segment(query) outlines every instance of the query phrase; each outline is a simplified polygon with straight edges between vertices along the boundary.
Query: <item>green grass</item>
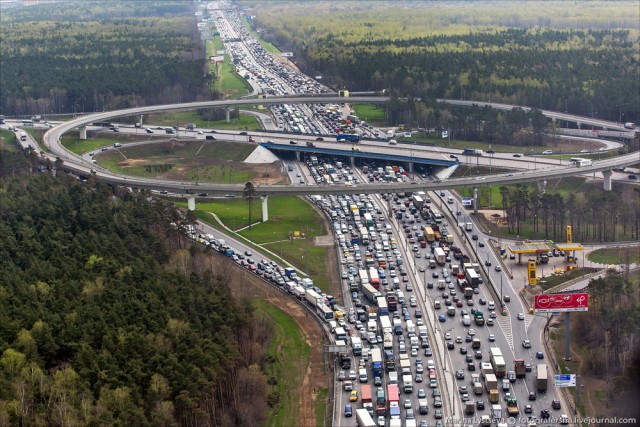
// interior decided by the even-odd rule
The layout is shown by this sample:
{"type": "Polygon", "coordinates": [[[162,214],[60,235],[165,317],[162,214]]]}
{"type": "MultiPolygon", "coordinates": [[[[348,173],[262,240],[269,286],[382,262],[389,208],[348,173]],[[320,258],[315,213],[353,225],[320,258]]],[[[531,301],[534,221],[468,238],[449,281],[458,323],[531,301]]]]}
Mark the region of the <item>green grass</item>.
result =
{"type": "Polygon", "coordinates": [[[384,125],[386,122],[386,114],[385,107],[380,105],[374,104],[353,104],[352,106],[356,114],[360,119],[376,125],[384,125]]]}
{"type": "Polygon", "coordinates": [[[0,128],[0,142],[1,140],[0,148],[4,150],[16,152],[18,146],[16,136],[13,132],[6,130],[0,128]]]}
{"type": "Polygon", "coordinates": [[[175,126],[177,123],[183,126],[188,123],[193,123],[198,128],[202,128],[207,129],[211,128],[225,130],[261,130],[262,128],[259,121],[253,115],[240,114],[240,118],[232,118],[228,124],[225,119],[213,121],[203,120],[199,114],[195,111],[190,111],[186,112],[178,112],[158,113],[150,114],[145,122],[154,124],[151,126],[175,126]]]}
{"type": "Polygon", "coordinates": [[[636,263],[640,263],[640,247],[635,247],[605,248],[596,250],[588,254],[587,257],[590,261],[603,264],[617,264],[636,263]]]}
{"type": "Polygon", "coordinates": [[[211,182],[235,184],[239,184],[248,182],[253,178],[254,174],[250,172],[242,171],[235,171],[230,167],[225,168],[225,165],[216,165],[212,166],[202,166],[188,171],[187,176],[189,180],[201,182],[211,182]]]}
{"type": "MultiPolygon", "coordinates": [[[[587,182],[586,178],[580,177],[568,177],[560,179],[547,181],[546,191],[550,193],[558,193],[565,197],[572,193],[576,193],[582,190],[584,186],[587,182]]],[[[502,209],[502,196],[500,192],[501,185],[478,187],[479,208],[493,208],[502,209]]],[[[469,188],[456,190],[463,197],[472,197],[473,191],[469,188]]],[[[466,173],[462,171],[462,175],[455,174],[457,176],[468,176],[476,174],[475,168],[468,168],[466,173]]],[[[531,192],[537,189],[537,183],[523,183],[531,192]]],[[[480,175],[489,173],[486,167],[482,167],[479,172],[480,175]]],[[[508,188],[515,188],[515,185],[507,185],[508,188]]],[[[492,173],[498,172],[495,168],[492,173]]]]}
{"type": "Polygon", "coordinates": [[[545,291],[549,289],[571,280],[584,276],[598,270],[594,268],[584,267],[586,268],[578,268],[570,271],[563,274],[557,275],[551,275],[553,271],[550,267],[545,275],[544,279],[539,279],[538,283],[545,291]],[[544,281],[542,284],[540,280],[544,281]]]}
{"type": "MultiPolygon", "coordinates": [[[[328,406],[327,403],[328,389],[323,387],[319,391],[316,398],[315,405],[315,409],[316,427],[326,427],[327,425],[328,406]]],[[[343,408],[338,408],[339,411],[343,408]]]]}
{"type": "Polygon", "coordinates": [[[86,153],[106,147],[113,146],[114,142],[120,140],[116,138],[106,138],[102,137],[93,139],[81,140],[78,135],[66,134],[62,138],[62,145],[68,150],[78,155],[82,155],[86,153]]]}
{"type": "Polygon", "coordinates": [[[257,310],[257,315],[263,314],[270,317],[273,321],[275,334],[267,353],[264,368],[267,378],[277,381],[270,387],[269,396],[277,402],[268,412],[268,426],[279,427],[285,427],[295,425],[298,418],[299,400],[297,393],[302,385],[303,381],[310,358],[310,347],[306,342],[302,333],[294,319],[279,309],[259,299],[254,299],[253,303],[257,310]]]}
{"type": "MultiPolygon", "coordinates": [[[[267,222],[261,223],[261,203],[259,199],[255,201],[252,210],[252,220],[254,224],[251,230],[248,229],[248,206],[244,198],[230,198],[213,201],[197,202],[195,216],[218,229],[222,229],[208,212],[214,212],[226,226],[233,230],[241,230],[237,233],[254,243],[255,248],[262,246],[303,272],[308,272],[310,277],[314,280],[314,284],[326,292],[330,292],[330,280],[327,272],[328,268],[327,262],[329,247],[313,246],[313,237],[323,235],[325,231],[322,226],[322,220],[317,213],[304,199],[296,197],[270,197],[268,201],[269,217],[267,222]],[[306,239],[289,239],[290,233],[294,231],[300,231],[306,234],[306,239]]],[[[179,201],[175,203],[186,208],[186,202],[179,201]]]]}
{"type": "MultiPolygon", "coordinates": [[[[222,93],[225,99],[234,99],[246,95],[252,91],[251,85],[241,76],[235,72],[235,66],[231,61],[229,55],[225,53],[223,62],[219,63],[210,63],[209,66],[210,73],[217,75],[217,79],[212,82],[212,90],[222,93]]],[[[215,36],[213,40],[207,42],[207,50],[209,56],[217,56],[216,52],[225,48],[219,36],[215,36]]]]}

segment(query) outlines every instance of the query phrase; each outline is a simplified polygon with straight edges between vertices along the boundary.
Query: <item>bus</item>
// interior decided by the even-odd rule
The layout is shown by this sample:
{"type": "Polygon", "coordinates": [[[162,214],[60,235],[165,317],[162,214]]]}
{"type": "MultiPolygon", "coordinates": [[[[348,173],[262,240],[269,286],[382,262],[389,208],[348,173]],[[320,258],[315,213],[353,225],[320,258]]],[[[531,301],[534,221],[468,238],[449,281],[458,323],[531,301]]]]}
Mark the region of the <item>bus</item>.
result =
{"type": "Polygon", "coordinates": [[[432,216],[434,221],[439,224],[440,223],[442,222],[442,215],[439,210],[433,207],[431,209],[432,216]]]}
{"type": "Polygon", "coordinates": [[[367,213],[364,214],[364,220],[365,224],[367,227],[371,227],[375,225],[374,224],[373,218],[371,214],[367,212],[367,213]]]}
{"type": "Polygon", "coordinates": [[[495,372],[496,377],[503,378],[506,374],[506,364],[500,349],[497,347],[490,347],[490,360],[492,365],[495,372]]]}
{"type": "Polygon", "coordinates": [[[325,305],[318,305],[317,308],[318,314],[322,317],[325,322],[328,322],[334,319],[334,313],[332,309],[325,305]]]}
{"type": "Polygon", "coordinates": [[[22,124],[25,126],[33,126],[34,123],[33,120],[22,120],[22,124]]]}

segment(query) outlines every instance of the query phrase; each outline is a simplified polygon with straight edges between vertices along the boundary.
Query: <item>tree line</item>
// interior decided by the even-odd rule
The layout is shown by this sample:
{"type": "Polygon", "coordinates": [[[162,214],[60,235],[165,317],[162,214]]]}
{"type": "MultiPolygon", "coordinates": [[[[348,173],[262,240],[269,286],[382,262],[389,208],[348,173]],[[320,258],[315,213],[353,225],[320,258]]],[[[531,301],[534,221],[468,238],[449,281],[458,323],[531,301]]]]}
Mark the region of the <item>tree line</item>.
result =
{"type": "Polygon", "coordinates": [[[168,2],[124,2],[88,4],[84,2],[56,3],[17,8],[6,8],[1,15],[0,36],[4,39],[0,49],[0,83],[3,89],[0,93],[0,111],[8,115],[38,115],[91,112],[161,103],[183,102],[214,97],[208,90],[205,77],[205,50],[197,29],[192,5],[186,2],[172,1],[168,2]]]}
{"type": "Polygon", "coordinates": [[[56,179],[48,174],[33,174],[33,164],[21,154],[2,152],[0,186],[3,207],[0,217],[0,425],[258,425],[266,420],[268,385],[262,366],[273,334],[273,324],[255,314],[249,301],[233,299],[226,276],[211,266],[209,255],[192,246],[179,230],[194,220],[168,203],[152,198],[147,192],[134,193],[97,182],[91,177],[84,183],[61,172],[56,179]]]}
{"type": "Polygon", "coordinates": [[[640,376],[640,342],[637,337],[640,333],[639,301],[640,291],[637,275],[635,277],[611,271],[607,276],[593,280],[589,284],[589,312],[572,314],[577,317],[572,323],[573,339],[580,347],[580,357],[584,362],[583,366],[586,371],[581,374],[588,374],[598,379],[608,378],[604,397],[608,403],[619,399],[625,403],[615,405],[623,413],[617,413],[616,416],[638,416],[640,412],[637,403],[637,387],[640,376]]]}
{"type": "Polygon", "coordinates": [[[536,237],[558,241],[566,241],[566,226],[572,226],[573,241],[588,242],[601,242],[640,239],[640,199],[636,190],[630,191],[631,195],[612,191],[590,191],[572,192],[565,196],[557,193],[541,192],[537,189],[532,190],[525,184],[517,184],[513,186],[501,186],[499,190],[502,198],[502,208],[506,215],[509,233],[524,236],[526,231],[536,237]]]}

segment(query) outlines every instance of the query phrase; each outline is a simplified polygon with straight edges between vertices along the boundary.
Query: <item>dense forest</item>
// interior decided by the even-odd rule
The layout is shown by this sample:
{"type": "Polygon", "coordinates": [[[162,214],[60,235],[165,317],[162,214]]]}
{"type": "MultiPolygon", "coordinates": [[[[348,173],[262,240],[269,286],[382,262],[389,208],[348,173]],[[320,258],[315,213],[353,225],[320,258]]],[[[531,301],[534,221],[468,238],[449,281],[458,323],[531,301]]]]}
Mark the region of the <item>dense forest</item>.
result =
{"type": "Polygon", "coordinates": [[[213,96],[207,89],[205,74],[204,46],[197,28],[192,3],[179,1],[146,2],[69,2],[44,4],[25,7],[3,8],[0,18],[0,70],[0,112],[9,115],[93,112],[142,105],[190,101],[213,96]]]}
{"type": "Polygon", "coordinates": [[[640,342],[638,338],[640,331],[639,303],[640,291],[637,275],[630,277],[610,270],[608,276],[589,282],[589,311],[572,315],[577,317],[572,321],[573,329],[573,340],[579,344],[581,356],[587,374],[599,379],[610,379],[607,383],[606,398],[608,402],[616,402],[620,412],[616,412],[617,417],[632,416],[639,417],[640,409],[637,404],[637,389],[640,378],[640,342]]]}
{"type": "Polygon", "coordinates": [[[192,220],[164,201],[89,180],[83,183],[63,173],[57,179],[48,174],[30,175],[33,165],[21,154],[2,152],[0,186],[2,205],[0,212],[0,425],[210,425],[223,426],[264,424],[267,404],[267,382],[261,366],[265,349],[272,335],[272,325],[255,314],[249,302],[233,299],[224,276],[213,274],[207,254],[187,243],[177,229],[192,220]]]}
{"type": "MultiPolygon", "coordinates": [[[[296,63],[309,75],[320,75],[335,88],[345,87],[353,91],[389,89],[397,97],[411,96],[425,100],[441,97],[493,101],[561,111],[607,119],[638,122],[640,115],[640,45],[638,34],[640,17],[637,4],[620,2],[582,2],[579,7],[568,6],[567,2],[392,2],[369,2],[313,2],[314,14],[308,14],[309,2],[283,5],[247,2],[257,6],[249,12],[256,17],[251,22],[254,27],[263,29],[263,37],[281,48],[294,52],[296,63]]],[[[391,109],[390,124],[411,123],[406,117],[394,117],[391,109]]]]}

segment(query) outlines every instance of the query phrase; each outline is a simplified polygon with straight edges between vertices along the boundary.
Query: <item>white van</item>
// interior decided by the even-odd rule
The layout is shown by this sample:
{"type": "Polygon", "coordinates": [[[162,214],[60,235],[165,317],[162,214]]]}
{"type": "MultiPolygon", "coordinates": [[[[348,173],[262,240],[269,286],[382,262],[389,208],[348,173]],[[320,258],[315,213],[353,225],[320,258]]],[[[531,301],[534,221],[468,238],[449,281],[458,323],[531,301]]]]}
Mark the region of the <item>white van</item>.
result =
{"type": "Polygon", "coordinates": [[[392,138],[389,142],[389,145],[397,145],[397,140],[393,139],[392,138]]]}
{"type": "MultiPolygon", "coordinates": [[[[359,381],[360,383],[364,383],[368,382],[368,378],[367,371],[365,368],[360,368],[359,371],[359,381]]],[[[508,382],[507,380],[507,384],[509,384],[508,382]]]]}
{"type": "Polygon", "coordinates": [[[495,310],[495,302],[493,301],[489,301],[488,304],[488,309],[491,310],[495,310]]]}
{"type": "Polygon", "coordinates": [[[434,308],[436,309],[440,309],[441,307],[441,302],[439,300],[435,300],[437,301],[434,301],[434,308]]]}

